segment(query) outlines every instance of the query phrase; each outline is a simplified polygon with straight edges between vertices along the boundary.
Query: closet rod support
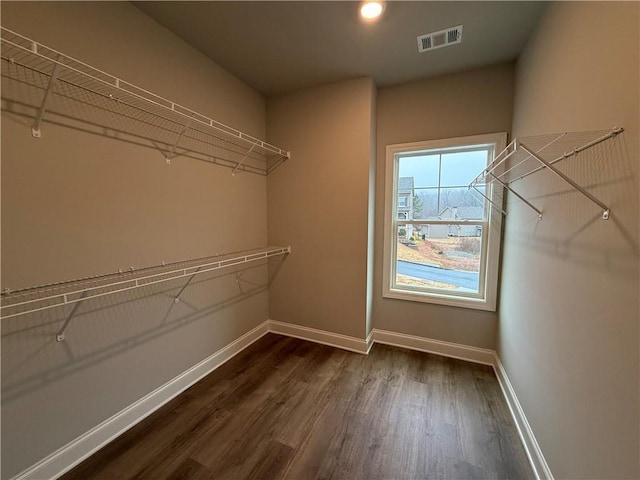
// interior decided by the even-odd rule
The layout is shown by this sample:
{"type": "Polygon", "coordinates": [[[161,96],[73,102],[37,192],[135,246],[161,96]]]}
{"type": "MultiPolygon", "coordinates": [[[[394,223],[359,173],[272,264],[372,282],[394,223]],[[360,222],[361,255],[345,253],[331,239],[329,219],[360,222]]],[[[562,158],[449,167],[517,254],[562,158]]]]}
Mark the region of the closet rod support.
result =
{"type": "Polygon", "coordinates": [[[609,207],[602,202],[585,189],[555,167],[535,153],[524,144],[520,143],[520,147],[547,168],[548,168],[555,174],[566,182],[582,194],[603,209],[603,213],[602,218],[606,221],[609,217],[609,207]]]}
{"type": "Polygon", "coordinates": [[[53,70],[48,83],[41,106],[39,107],[34,125],[32,127],[32,133],[33,137],[37,138],[41,138],[41,130],[40,128],[43,117],[46,111],[47,104],[52,92],[60,70],[60,65],[56,63],[53,68],[53,70]]]}

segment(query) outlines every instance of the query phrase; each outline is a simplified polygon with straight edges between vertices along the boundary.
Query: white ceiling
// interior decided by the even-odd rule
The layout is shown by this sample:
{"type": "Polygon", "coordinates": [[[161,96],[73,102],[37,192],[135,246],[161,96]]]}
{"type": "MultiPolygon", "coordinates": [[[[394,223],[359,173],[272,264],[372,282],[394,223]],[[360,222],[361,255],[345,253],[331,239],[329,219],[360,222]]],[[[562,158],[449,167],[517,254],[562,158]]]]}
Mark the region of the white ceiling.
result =
{"type": "Polygon", "coordinates": [[[330,82],[371,75],[378,86],[388,86],[437,75],[516,59],[525,45],[545,6],[543,2],[506,1],[489,2],[477,1],[469,2],[393,1],[387,3],[384,15],[376,24],[361,23],[357,16],[358,2],[344,1],[256,1],[146,1],[134,2],[136,6],[262,94],[271,95],[330,82]],[[416,36],[460,24],[464,25],[462,44],[418,54],[416,36]]]}

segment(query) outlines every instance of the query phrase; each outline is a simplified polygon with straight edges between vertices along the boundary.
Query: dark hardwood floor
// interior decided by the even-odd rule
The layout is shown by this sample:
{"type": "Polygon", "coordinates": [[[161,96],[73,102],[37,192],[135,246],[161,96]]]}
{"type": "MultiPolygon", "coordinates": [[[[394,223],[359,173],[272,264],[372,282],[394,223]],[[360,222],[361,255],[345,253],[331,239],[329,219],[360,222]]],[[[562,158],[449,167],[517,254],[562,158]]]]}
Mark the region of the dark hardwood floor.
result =
{"type": "Polygon", "coordinates": [[[490,367],[448,358],[376,344],[367,356],[295,339],[269,334],[65,475],[62,479],[281,479],[423,479],[517,479],[534,477],[493,371],[490,367]]]}

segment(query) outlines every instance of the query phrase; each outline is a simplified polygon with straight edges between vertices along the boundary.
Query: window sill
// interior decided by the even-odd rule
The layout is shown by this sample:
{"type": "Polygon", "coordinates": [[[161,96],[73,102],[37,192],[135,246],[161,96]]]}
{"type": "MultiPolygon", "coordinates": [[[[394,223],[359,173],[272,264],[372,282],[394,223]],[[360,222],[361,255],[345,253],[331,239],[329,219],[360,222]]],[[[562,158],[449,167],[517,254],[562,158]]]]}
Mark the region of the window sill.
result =
{"type": "Polygon", "coordinates": [[[434,304],[494,312],[496,311],[496,303],[483,298],[455,297],[450,294],[442,295],[430,292],[418,292],[396,289],[388,289],[383,292],[383,297],[393,299],[417,302],[434,304]]]}

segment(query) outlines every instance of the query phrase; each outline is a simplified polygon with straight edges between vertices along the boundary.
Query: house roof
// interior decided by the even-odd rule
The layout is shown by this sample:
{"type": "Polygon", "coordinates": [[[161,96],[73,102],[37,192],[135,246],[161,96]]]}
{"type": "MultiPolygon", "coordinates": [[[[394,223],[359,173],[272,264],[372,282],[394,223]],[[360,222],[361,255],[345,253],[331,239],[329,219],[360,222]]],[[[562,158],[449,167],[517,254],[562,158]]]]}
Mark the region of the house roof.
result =
{"type": "Polygon", "coordinates": [[[412,192],[414,188],[414,177],[400,177],[398,180],[398,190],[407,193],[407,191],[412,192]]]}

